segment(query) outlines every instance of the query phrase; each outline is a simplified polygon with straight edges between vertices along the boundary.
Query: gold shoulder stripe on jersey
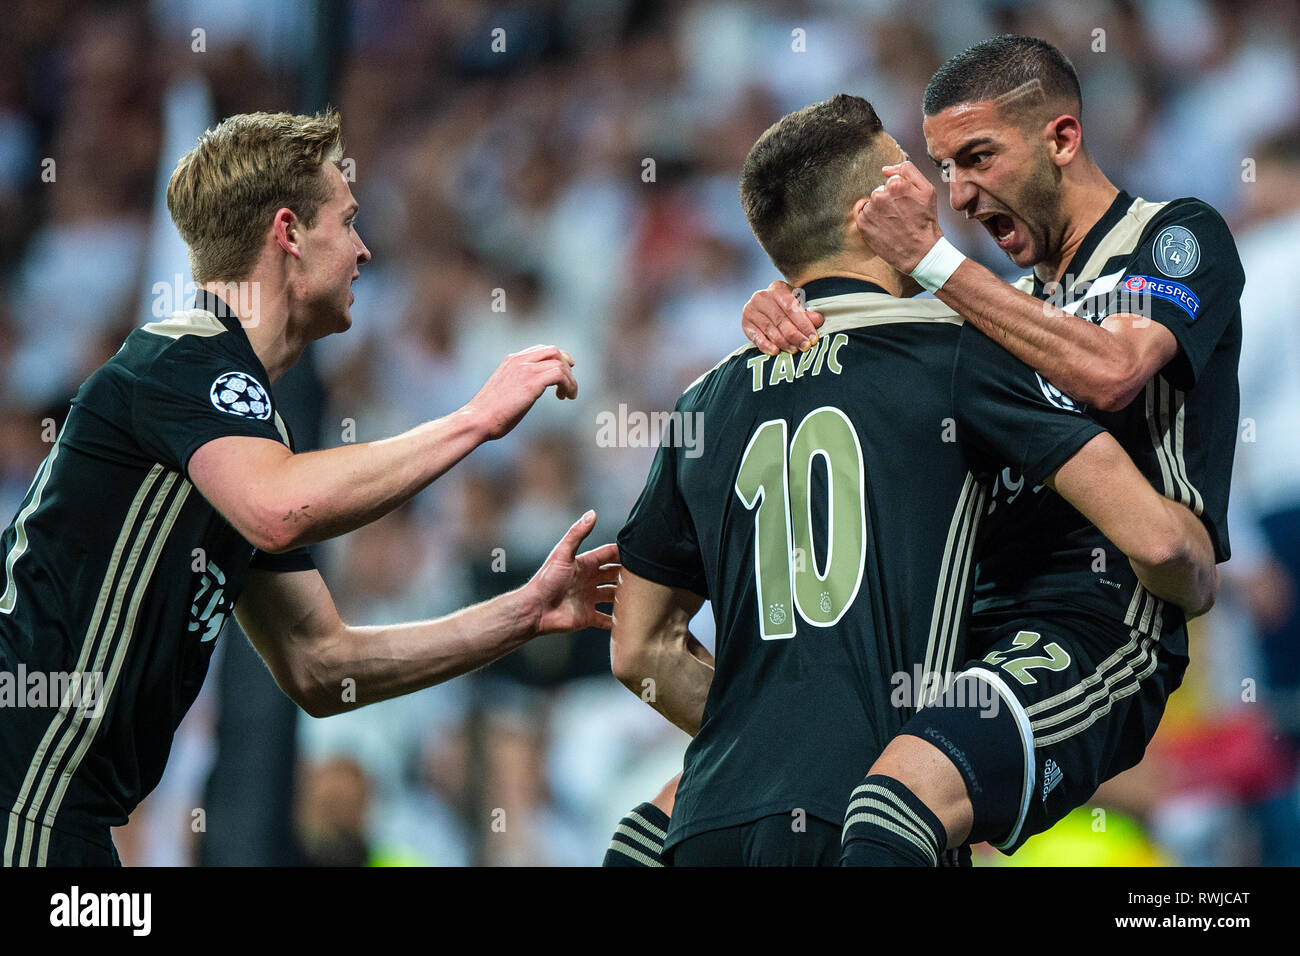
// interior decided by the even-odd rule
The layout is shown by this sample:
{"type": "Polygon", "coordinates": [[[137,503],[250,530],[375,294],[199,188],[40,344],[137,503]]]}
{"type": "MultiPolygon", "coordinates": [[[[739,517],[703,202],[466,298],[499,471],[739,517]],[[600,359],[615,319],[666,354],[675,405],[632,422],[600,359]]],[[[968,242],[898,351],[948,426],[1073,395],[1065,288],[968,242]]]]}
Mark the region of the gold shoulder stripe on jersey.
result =
{"type": "Polygon", "coordinates": [[[195,310],[176,311],[169,318],[144,325],[143,331],[169,338],[177,339],[187,334],[201,337],[212,337],[228,331],[215,315],[205,310],[195,310]]]}

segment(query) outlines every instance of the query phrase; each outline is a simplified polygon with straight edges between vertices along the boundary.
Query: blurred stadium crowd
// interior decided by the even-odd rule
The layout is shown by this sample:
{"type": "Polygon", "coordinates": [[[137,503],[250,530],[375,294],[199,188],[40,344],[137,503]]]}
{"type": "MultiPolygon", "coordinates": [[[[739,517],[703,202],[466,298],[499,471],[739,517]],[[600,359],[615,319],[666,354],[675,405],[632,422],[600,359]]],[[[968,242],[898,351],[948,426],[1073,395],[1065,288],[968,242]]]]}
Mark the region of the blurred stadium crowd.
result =
{"type": "MultiPolygon", "coordinates": [[[[312,356],[323,387],[319,445],[379,438],[457,409],[507,353],[543,341],[571,351],[582,393],[575,404],[545,398],[507,439],[479,450],[405,509],[315,551],[346,620],[367,623],[432,616],[521,583],[577,515],[598,508],[596,539],[612,541],[643,483],[653,447],[601,447],[596,417],[605,411],[670,409],[684,386],[741,343],[739,310],[751,292],[778,277],[749,234],[736,195],[738,167],[757,135],[783,113],[842,90],[868,97],[912,157],[925,156],[919,103],[926,80],[945,57],[994,32],[1034,33],[1062,47],[1081,73],[1088,146],[1116,185],[1153,200],[1194,194],[1217,206],[1234,228],[1246,267],[1241,469],[1234,487],[1234,552],[1218,608],[1193,626],[1193,664],[1146,761],[1016,858],[1021,863],[1300,864],[1300,641],[1300,318],[1288,289],[1300,243],[1300,4],[1285,2],[812,2],[355,2],[346,3],[332,101],[340,109],[362,236],[375,256],[356,282],[353,330],[319,343],[312,356]]],[[[175,161],[205,127],[233,112],[302,109],[315,9],[296,0],[123,3],[12,0],[0,36],[0,514],[10,520],[76,387],[136,325],[189,303],[187,263],[160,197],[175,161]]],[[[319,863],[596,864],[619,817],[676,772],[687,739],[611,678],[604,632],[545,638],[473,677],[341,717],[299,721],[293,822],[302,859],[319,863]]],[[[178,735],[166,778],[117,839],[126,863],[191,863],[205,778],[215,754],[216,673],[178,735]]],[[[1009,266],[981,231],[946,213],[945,228],[959,246],[1010,278],[1009,266]]]]}

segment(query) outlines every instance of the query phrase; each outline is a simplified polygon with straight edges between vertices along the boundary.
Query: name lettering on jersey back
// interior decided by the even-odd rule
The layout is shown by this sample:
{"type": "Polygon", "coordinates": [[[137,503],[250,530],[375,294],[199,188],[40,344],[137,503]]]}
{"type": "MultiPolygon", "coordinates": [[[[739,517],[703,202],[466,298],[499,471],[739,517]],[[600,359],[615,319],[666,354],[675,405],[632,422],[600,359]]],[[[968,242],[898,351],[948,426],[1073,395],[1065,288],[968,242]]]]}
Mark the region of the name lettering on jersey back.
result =
{"type": "Polygon", "coordinates": [[[764,368],[770,358],[773,362],[766,385],[773,386],[786,382],[792,382],[806,374],[819,375],[824,368],[837,375],[841,373],[843,368],[838,356],[839,351],[849,341],[845,333],[839,333],[822,339],[818,346],[796,356],[782,351],[774,358],[765,354],[760,354],[749,359],[747,363],[752,373],[752,389],[755,393],[764,387],[764,368]]]}

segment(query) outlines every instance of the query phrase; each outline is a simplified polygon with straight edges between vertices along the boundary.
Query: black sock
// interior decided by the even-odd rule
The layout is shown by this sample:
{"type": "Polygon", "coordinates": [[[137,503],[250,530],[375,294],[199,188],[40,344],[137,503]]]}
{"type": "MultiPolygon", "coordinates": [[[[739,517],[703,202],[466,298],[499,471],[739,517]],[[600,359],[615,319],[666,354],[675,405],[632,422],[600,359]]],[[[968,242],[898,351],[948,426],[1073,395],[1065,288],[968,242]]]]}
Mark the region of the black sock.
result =
{"type": "Polygon", "coordinates": [[[842,839],[841,866],[907,866],[936,867],[947,843],[946,830],[935,815],[902,783],[892,777],[877,774],[867,776],[853,792],[846,815],[842,839]]]}
{"type": "Polygon", "coordinates": [[[946,850],[940,855],[939,867],[944,868],[971,868],[973,865],[971,845],[967,844],[957,848],[946,850]]]}
{"type": "Polygon", "coordinates": [[[601,866],[610,867],[664,867],[662,855],[666,832],[670,819],[662,810],[650,803],[643,803],[631,811],[620,821],[601,866]]]}

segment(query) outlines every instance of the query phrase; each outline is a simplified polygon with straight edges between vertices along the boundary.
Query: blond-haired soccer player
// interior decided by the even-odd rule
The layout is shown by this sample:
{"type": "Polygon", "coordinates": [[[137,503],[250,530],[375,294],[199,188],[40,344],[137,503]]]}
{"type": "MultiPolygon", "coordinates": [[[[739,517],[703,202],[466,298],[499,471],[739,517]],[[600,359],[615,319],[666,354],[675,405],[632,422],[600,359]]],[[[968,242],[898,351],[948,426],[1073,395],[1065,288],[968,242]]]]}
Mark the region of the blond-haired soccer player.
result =
{"type": "Polygon", "coordinates": [[[298,455],[276,408],[273,386],[312,341],[350,327],[351,283],[371,255],[355,229],[357,205],[340,170],[340,116],[332,111],[313,116],[257,113],[232,117],[207,132],[177,166],[166,193],[170,212],[188,248],[198,292],[193,308],[133,331],[116,355],[78,390],[64,427],[0,543],[0,672],[41,676],[20,706],[0,706],[0,844],[4,865],[106,865],[118,862],[108,828],[122,824],[162,776],[174,730],[200,690],[219,631],[232,608],[284,692],[311,715],[323,716],[439,683],[500,657],[536,635],[610,624],[595,604],[610,598],[618,569],[614,544],[576,554],[596,519],[590,511],[575,523],[531,580],[518,590],[438,619],[380,627],[345,625],[305,546],[362,527],[411,498],[481,443],[505,436],[549,386],[562,398],[577,395],[571,357],[554,346],[538,346],[507,357],[475,397],[456,412],[385,440],[298,455]]]}

